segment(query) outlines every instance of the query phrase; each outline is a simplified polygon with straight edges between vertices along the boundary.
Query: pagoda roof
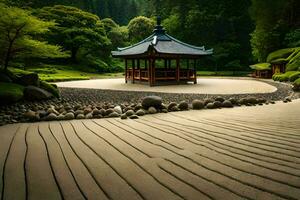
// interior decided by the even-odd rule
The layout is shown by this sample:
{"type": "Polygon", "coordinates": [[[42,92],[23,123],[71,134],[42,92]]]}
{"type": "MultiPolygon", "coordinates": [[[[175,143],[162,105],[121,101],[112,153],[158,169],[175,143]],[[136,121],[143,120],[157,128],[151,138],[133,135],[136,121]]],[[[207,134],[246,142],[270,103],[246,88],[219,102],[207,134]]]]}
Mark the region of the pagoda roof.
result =
{"type": "Polygon", "coordinates": [[[154,51],[156,54],[173,55],[185,57],[198,57],[207,55],[211,55],[214,51],[212,49],[206,50],[204,46],[200,47],[194,46],[183,42],[178,40],[167,34],[164,28],[160,24],[160,18],[158,18],[158,23],[154,30],[152,35],[145,39],[140,42],[128,47],[120,48],[116,51],[112,51],[112,57],[131,57],[148,55],[148,52],[154,51]]]}

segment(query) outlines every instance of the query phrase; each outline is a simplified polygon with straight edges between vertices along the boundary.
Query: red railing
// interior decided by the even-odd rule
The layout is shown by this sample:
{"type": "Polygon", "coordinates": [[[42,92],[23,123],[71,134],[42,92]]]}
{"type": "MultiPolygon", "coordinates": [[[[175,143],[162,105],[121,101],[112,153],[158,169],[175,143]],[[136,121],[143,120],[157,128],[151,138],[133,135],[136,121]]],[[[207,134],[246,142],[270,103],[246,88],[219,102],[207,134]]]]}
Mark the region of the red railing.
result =
{"type": "MultiPolygon", "coordinates": [[[[155,80],[177,80],[177,73],[175,69],[155,69],[155,80]]],[[[180,73],[179,78],[181,80],[192,80],[194,79],[196,74],[195,70],[191,69],[180,69],[180,73]]],[[[148,70],[134,70],[134,80],[149,80],[149,74],[148,70]]],[[[133,71],[132,69],[128,69],[126,72],[126,79],[128,80],[132,80],[133,78],[133,71]]]]}

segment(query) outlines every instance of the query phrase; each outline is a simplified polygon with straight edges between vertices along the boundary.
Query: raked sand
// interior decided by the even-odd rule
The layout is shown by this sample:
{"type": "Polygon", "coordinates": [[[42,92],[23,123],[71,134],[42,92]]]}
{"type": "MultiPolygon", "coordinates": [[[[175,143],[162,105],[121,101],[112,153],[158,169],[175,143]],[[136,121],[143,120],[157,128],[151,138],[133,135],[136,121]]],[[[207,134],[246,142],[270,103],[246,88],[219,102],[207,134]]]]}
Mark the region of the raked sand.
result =
{"type": "Polygon", "coordinates": [[[182,93],[205,94],[242,94],[265,93],[271,93],[277,91],[276,87],[270,85],[266,83],[254,80],[238,79],[229,79],[221,78],[223,79],[211,78],[198,78],[198,84],[176,85],[153,87],[148,86],[150,85],[132,84],[125,84],[124,79],[100,79],[79,81],[63,82],[57,83],[58,87],[77,88],[102,89],[114,90],[129,91],[139,91],[152,92],[175,93],[182,93]]]}
{"type": "Polygon", "coordinates": [[[192,111],[165,114],[149,115],[136,120],[105,119],[68,121],[10,125],[0,127],[0,199],[69,199],[125,199],[132,200],[139,199],[160,200],[183,199],[199,200],[212,199],[228,200],[241,199],[300,199],[300,99],[288,104],[279,103],[260,107],[243,107],[231,109],[192,111]]]}

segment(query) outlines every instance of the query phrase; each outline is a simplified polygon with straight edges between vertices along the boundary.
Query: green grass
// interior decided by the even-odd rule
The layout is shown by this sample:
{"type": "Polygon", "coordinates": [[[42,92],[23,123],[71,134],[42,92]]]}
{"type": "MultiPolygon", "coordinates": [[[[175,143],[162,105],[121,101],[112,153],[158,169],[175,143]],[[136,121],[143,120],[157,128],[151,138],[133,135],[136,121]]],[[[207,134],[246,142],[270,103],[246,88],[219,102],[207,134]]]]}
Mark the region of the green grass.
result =
{"type": "Polygon", "coordinates": [[[123,77],[123,73],[106,73],[102,74],[95,72],[82,72],[80,68],[76,66],[60,65],[46,65],[43,67],[38,67],[26,68],[26,70],[23,70],[15,68],[10,68],[10,72],[11,71],[16,74],[38,73],[41,80],[49,82],[71,81],[74,80],[82,80],[97,79],[114,78],[123,77]]]}
{"type": "Polygon", "coordinates": [[[243,71],[216,71],[218,72],[212,71],[197,71],[197,76],[225,76],[246,76],[251,72],[243,71]]]}
{"type": "Polygon", "coordinates": [[[16,102],[22,99],[23,97],[23,95],[24,87],[20,85],[11,83],[4,83],[0,82],[0,103],[11,103],[16,102]]]}

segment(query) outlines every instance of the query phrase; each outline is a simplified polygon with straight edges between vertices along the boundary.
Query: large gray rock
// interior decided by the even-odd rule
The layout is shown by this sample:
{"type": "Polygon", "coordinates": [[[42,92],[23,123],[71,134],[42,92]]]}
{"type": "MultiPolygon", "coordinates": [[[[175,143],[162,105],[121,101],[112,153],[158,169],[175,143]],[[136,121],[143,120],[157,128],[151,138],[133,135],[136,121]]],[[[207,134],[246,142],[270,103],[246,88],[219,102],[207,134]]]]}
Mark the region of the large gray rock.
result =
{"type": "Polygon", "coordinates": [[[17,79],[17,82],[22,85],[27,86],[39,86],[39,79],[38,74],[32,73],[33,74],[29,74],[23,75],[17,79]]]}
{"type": "Polygon", "coordinates": [[[31,100],[44,100],[48,99],[53,98],[53,95],[47,91],[43,89],[39,88],[35,86],[27,86],[24,91],[24,95],[26,99],[31,100]]]}
{"type": "Polygon", "coordinates": [[[195,110],[199,110],[204,108],[205,106],[204,102],[200,100],[193,100],[192,104],[192,108],[195,110]]]}
{"type": "Polygon", "coordinates": [[[146,109],[150,108],[148,107],[160,108],[162,104],[162,98],[158,96],[149,96],[145,97],[142,101],[142,106],[146,109]]]}

